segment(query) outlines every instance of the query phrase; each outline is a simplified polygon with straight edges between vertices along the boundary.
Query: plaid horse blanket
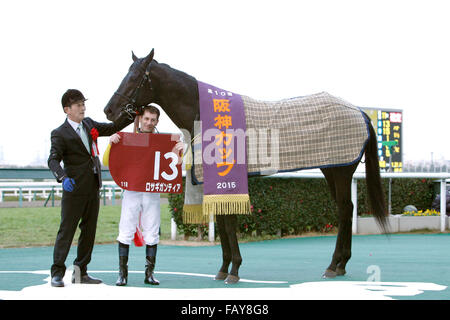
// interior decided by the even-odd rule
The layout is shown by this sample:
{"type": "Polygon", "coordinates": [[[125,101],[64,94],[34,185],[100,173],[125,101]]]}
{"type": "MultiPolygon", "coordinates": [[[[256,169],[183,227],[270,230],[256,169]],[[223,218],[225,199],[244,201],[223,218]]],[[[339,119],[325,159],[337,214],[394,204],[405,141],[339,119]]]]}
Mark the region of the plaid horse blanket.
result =
{"type": "MultiPolygon", "coordinates": [[[[361,159],[365,145],[369,137],[368,122],[359,108],[339,98],[324,92],[317,94],[271,102],[258,100],[242,95],[244,106],[247,132],[246,137],[247,147],[248,175],[264,175],[306,169],[341,166],[353,164],[361,159]]],[[[198,146],[202,139],[198,135],[194,140],[194,162],[192,179],[194,183],[203,183],[203,171],[201,163],[201,150],[198,146]]]]}
{"type": "MultiPolygon", "coordinates": [[[[360,160],[369,137],[368,121],[359,108],[339,98],[324,92],[317,94],[272,102],[256,100],[242,95],[244,106],[246,126],[246,145],[247,169],[248,175],[266,175],[304,169],[333,167],[353,164],[360,160]]],[[[202,210],[203,182],[202,151],[201,134],[196,134],[193,140],[193,152],[187,154],[186,165],[187,173],[186,177],[185,202],[183,209],[183,219],[185,223],[205,223],[214,218],[202,210]]]]}

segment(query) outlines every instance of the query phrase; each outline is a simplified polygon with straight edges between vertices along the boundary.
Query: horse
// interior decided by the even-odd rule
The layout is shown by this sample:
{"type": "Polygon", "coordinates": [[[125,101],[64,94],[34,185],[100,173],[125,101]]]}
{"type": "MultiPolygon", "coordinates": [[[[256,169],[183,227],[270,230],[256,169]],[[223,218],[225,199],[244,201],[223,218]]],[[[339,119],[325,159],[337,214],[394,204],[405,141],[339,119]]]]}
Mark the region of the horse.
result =
{"type": "MultiPolygon", "coordinates": [[[[126,112],[132,115],[139,107],[154,103],[160,106],[178,127],[193,132],[194,121],[199,118],[199,97],[197,80],[186,73],[175,69],[164,63],[158,63],[154,58],[154,49],[144,58],[139,58],[132,52],[132,63],[126,75],[104,109],[104,113],[110,121],[115,120],[121,112],[126,112]]],[[[338,217],[338,230],[335,248],[330,264],[322,275],[325,278],[332,278],[346,274],[345,268],[351,256],[352,227],[352,218],[353,204],[351,200],[351,187],[352,177],[360,160],[350,165],[321,168],[332,197],[337,205],[338,217]]],[[[369,138],[364,147],[367,191],[373,215],[384,233],[388,232],[387,210],[381,182],[376,135],[373,126],[368,120],[369,138]]],[[[227,285],[239,282],[239,268],[243,262],[236,233],[237,227],[237,215],[216,215],[216,219],[222,252],[222,264],[215,278],[217,280],[224,280],[227,285]]],[[[362,114],[369,119],[367,114],[362,114]]]]}

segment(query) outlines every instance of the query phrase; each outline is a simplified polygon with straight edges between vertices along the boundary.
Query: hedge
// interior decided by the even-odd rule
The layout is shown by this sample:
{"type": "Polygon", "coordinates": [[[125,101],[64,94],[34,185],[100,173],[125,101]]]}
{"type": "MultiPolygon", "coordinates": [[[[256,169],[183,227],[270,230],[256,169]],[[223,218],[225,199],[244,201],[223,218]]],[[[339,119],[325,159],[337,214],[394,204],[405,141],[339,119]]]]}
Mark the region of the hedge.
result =
{"type": "MultiPolygon", "coordinates": [[[[325,179],[273,178],[256,177],[249,179],[249,191],[252,208],[252,215],[239,215],[238,222],[239,233],[247,235],[255,234],[260,235],[298,235],[308,231],[325,232],[332,230],[337,224],[336,206],[332,199],[325,179]]],[[[405,205],[412,204],[420,210],[430,209],[434,196],[432,179],[392,179],[392,214],[401,214],[405,205]]],[[[187,235],[198,236],[199,231],[205,236],[209,230],[207,224],[198,226],[182,223],[182,213],[184,194],[169,194],[169,206],[180,233],[187,235]]],[[[371,215],[364,179],[358,179],[358,215],[371,215]]],[[[388,198],[388,179],[383,179],[386,202],[388,198]]]]}
{"type": "MultiPolygon", "coordinates": [[[[391,196],[392,214],[403,214],[403,208],[407,205],[414,205],[419,210],[423,210],[430,209],[433,200],[436,195],[434,191],[434,183],[432,179],[392,179],[392,189],[391,196]]],[[[371,214],[368,199],[366,192],[366,187],[365,180],[358,179],[358,214],[371,214]]],[[[386,202],[388,201],[388,189],[389,179],[383,179],[386,202]]]]}

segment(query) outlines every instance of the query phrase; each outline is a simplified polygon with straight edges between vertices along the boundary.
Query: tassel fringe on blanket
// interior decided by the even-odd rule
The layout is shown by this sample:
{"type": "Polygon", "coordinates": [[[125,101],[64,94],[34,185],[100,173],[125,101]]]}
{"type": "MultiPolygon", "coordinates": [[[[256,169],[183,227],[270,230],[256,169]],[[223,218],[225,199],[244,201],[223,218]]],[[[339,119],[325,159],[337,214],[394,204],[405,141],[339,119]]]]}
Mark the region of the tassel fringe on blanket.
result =
{"type": "Polygon", "coordinates": [[[209,214],[225,215],[228,214],[250,214],[250,200],[248,194],[229,194],[225,195],[204,195],[203,200],[203,211],[204,215],[209,216],[209,214]]]}
{"type": "Polygon", "coordinates": [[[186,224],[203,224],[208,222],[209,221],[209,217],[205,215],[203,215],[202,210],[202,204],[185,204],[183,207],[183,223],[186,224]]]}

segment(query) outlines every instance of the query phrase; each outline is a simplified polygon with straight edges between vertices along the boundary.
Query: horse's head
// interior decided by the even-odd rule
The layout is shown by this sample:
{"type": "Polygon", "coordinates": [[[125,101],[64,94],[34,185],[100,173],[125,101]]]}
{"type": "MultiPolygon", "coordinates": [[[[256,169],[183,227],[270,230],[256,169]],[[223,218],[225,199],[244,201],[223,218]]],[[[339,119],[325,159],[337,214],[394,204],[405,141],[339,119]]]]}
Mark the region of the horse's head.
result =
{"type": "Polygon", "coordinates": [[[153,49],[146,58],[137,58],[133,52],[132,53],[133,62],[127,74],[123,79],[119,87],[109,101],[104,110],[108,120],[112,121],[118,118],[119,114],[123,111],[130,113],[140,107],[151,103],[153,99],[151,87],[150,72],[150,64],[153,59],[154,51],[153,49]]]}

